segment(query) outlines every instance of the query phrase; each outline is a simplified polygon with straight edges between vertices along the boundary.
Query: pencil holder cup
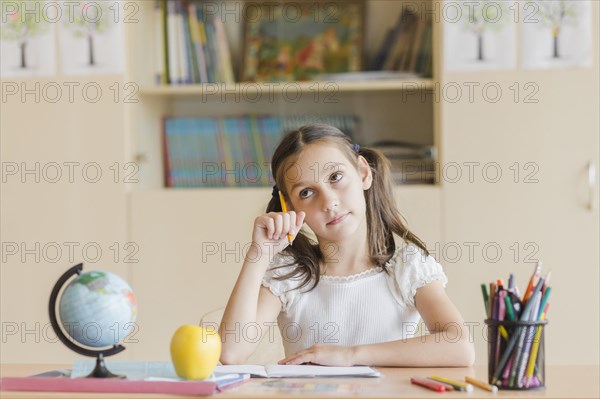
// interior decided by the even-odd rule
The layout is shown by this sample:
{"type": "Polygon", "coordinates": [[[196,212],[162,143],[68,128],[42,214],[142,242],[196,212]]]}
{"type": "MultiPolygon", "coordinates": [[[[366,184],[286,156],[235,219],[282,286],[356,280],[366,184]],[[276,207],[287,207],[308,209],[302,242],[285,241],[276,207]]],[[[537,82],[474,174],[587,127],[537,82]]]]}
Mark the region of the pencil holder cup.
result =
{"type": "Polygon", "coordinates": [[[536,321],[502,321],[490,319],[486,319],[488,352],[488,379],[490,384],[496,385],[499,389],[516,390],[525,390],[540,389],[545,387],[545,357],[544,334],[546,320],[536,321]]]}

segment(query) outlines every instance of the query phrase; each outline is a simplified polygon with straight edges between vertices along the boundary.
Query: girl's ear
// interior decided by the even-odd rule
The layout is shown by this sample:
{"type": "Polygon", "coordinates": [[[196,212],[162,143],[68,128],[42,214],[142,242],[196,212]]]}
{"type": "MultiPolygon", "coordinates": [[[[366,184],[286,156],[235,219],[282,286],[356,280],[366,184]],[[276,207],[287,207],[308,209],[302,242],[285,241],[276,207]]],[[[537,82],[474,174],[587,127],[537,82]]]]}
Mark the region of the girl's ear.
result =
{"type": "Polygon", "coordinates": [[[359,155],[358,158],[358,169],[362,182],[362,186],[363,190],[367,190],[371,187],[373,179],[372,172],[370,167],[367,161],[363,156],[359,155]]]}

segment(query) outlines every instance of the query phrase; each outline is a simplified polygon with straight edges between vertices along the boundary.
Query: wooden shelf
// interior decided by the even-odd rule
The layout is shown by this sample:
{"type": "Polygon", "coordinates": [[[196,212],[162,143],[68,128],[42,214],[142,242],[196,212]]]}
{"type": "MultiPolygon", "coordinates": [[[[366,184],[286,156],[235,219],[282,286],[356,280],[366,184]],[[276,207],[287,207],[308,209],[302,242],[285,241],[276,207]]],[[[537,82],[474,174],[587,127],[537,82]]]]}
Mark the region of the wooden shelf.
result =
{"type": "Polygon", "coordinates": [[[262,93],[271,93],[278,94],[287,93],[292,94],[299,91],[307,93],[314,92],[326,93],[347,92],[387,91],[410,90],[431,90],[435,87],[433,79],[413,79],[409,80],[391,79],[384,80],[354,81],[319,81],[252,83],[248,82],[228,84],[223,83],[161,86],[145,87],[140,90],[140,95],[151,96],[175,96],[188,95],[192,96],[203,95],[235,94],[251,95],[262,93]]]}
{"type": "MultiPolygon", "coordinates": [[[[272,191],[272,187],[246,187],[233,186],[229,187],[164,187],[132,190],[131,193],[140,196],[148,195],[152,196],[161,195],[174,197],[191,195],[206,196],[218,195],[231,196],[238,198],[242,195],[253,195],[256,193],[263,195],[269,195],[272,191]]],[[[395,193],[410,192],[420,192],[424,190],[440,190],[441,186],[438,184],[423,184],[396,184],[392,187],[395,193]]]]}

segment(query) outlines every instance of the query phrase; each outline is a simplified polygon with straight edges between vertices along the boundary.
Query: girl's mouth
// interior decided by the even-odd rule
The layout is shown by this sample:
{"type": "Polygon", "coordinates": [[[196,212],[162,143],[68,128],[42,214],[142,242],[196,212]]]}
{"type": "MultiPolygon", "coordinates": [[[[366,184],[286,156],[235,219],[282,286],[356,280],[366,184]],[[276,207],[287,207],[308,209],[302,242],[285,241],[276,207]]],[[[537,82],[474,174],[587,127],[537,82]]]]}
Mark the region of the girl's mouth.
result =
{"type": "Polygon", "coordinates": [[[345,213],[345,214],[336,217],[331,221],[326,224],[328,225],[335,225],[341,223],[349,214],[350,213],[345,213]]]}

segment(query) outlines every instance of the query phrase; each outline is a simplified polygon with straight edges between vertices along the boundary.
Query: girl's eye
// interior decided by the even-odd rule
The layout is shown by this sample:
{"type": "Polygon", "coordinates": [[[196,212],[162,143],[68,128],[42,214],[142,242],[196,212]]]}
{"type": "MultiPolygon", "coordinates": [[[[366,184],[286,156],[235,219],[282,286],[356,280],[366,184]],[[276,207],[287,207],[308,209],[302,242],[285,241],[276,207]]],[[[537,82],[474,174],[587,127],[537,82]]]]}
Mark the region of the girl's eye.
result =
{"type": "Polygon", "coordinates": [[[309,189],[305,189],[301,191],[300,191],[299,195],[301,199],[304,199],[309,197],[312,192],[313,191],[309,189]]]}
{"type": "Polygon", "coordinates": [[[330,181],[333,182],[339,182],[342,178],[343,176],[341,172],[334,172],[330,177],[330,181]]]}

